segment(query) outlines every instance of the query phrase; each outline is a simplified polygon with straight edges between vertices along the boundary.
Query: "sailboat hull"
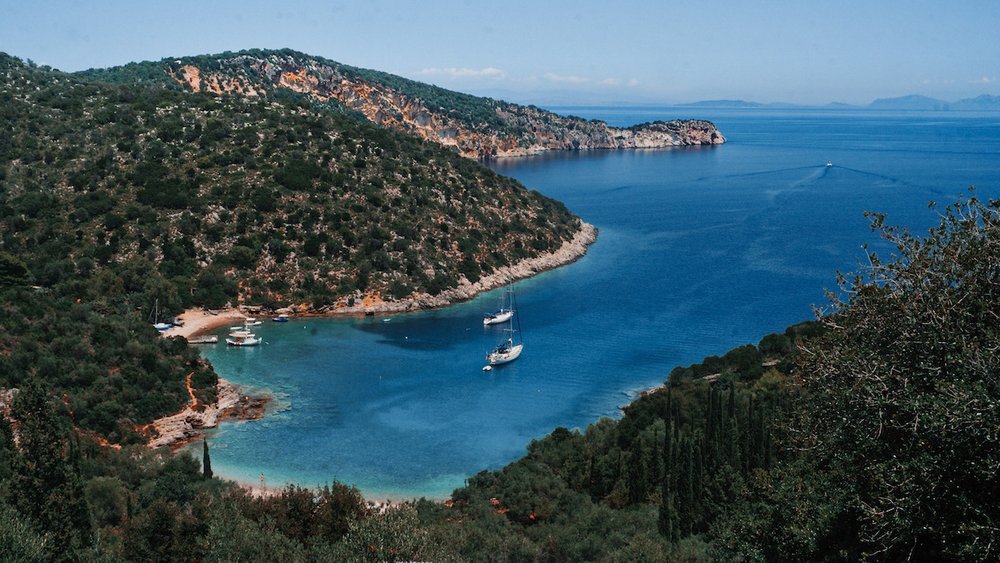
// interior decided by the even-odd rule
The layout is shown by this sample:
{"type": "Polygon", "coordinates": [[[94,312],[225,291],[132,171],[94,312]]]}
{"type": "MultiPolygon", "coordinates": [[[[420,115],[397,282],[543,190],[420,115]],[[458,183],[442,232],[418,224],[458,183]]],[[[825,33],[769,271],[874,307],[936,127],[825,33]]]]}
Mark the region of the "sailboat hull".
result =
{"type": "Polygon", "coordinates": [[[517,359],[520,355],[523,349],[523,344],[518,344],[513,346],[508,350],[504,352],[493,352],[488,355],[488,360],[491,365],[497,365],[511,362],[517,359]]]}
{"type": "Polygon", "coordinates": [[[509,321],[513,315],[513,310],[502,310],[495,313],[485,316],[483,322],[484,325],[498,324],[509,321]]]}

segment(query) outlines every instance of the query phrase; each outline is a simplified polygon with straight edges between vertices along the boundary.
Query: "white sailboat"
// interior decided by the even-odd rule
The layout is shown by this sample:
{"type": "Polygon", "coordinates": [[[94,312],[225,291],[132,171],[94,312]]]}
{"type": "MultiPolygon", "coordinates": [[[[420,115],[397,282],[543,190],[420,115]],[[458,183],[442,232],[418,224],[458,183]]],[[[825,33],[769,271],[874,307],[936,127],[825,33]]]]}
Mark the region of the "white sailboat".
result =
{"type": "Polygon", "coordinates": [[[514,314],[512,301],[513,297],[512,287],[509,284],[499,300],[499,308],[494,312],[485,314],[483,321],[484,326],[506,322],[510,320],[514,314]]]}
{"type": "Polygon", "coordinates": [[[154,310],[152,314],[152,321],[154,328],[161,332],[166,330],[174,326],[172,323],[159,322],[158,298],[154,305],[154,310]]]}
{"type": "Polygon", "coordinates": [[[505,364],[516,360],[521,354],[523,350],[523,343],[519,337],[520,329],[519,319],[516,315],[513,292],[510,288],[509,291],[510,314],[507,318],[508,326],[505,330],[508,334],[508,338],[496,346],[486,357],[489,364],[482,369],[489,372],[496,365],[505,364]],[[517,328],[515,328],[515,317],[517,320],[517,328]]]}

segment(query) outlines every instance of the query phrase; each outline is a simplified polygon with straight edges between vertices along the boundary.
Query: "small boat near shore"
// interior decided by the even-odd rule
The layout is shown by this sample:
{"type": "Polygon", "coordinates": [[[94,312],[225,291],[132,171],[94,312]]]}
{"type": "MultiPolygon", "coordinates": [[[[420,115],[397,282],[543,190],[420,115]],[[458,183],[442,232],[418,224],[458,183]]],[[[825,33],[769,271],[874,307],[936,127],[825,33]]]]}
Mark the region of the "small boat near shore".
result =
{"type": "Polygon", "coordinates": [[[173,323],[163,322],[159,321],[159,317],[158,298],[155,302],[153,311],[151,314],[151,320],[153,325],[157,330],[162,332],[167,330],[173,327],[175,325],[173,323]]]}
{"type": "Polygon", "coordinates": [[[289,318],[287,314],[281,314],[276,317],[271,318],[272,322],[282,323],[290,321],[289,320],[289,318]]]}
{"type": "Polygon", "coordinates": [[[201,336],[193,337],[188,339],[188,343],[193,344],[214,344],[219,341],[219,337],[214,335],[209,336],[201,336]]]}
{"type": "Polygon", "coordinates": [[[258,345],[263,341],[254,334],[246,330],[238,330],[230,333],[226,340],[227,345],[234,346],[253,346],[258,345]]]}

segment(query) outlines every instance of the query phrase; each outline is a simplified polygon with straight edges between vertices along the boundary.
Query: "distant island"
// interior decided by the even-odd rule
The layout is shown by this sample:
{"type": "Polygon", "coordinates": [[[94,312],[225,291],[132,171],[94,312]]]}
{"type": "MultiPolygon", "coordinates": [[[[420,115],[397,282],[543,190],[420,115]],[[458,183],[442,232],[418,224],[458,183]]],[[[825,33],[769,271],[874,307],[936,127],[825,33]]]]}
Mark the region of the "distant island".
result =
{"type": "Polygon", "coordinates": [[[677,107],[729,109],[845,109],[854,110],[885,110],[936,111],[1000,111],[1000,96],[996,96],[984,94],[974,98],[968,98],[951,102],[920,95],[908,95],[897,97],[877,99],[866,105],[858,105],[836,102],[823,105],[808,105],[779,102],[762,103],[753,101],[724,99],[700,101],[675,105],[677,107]]]}

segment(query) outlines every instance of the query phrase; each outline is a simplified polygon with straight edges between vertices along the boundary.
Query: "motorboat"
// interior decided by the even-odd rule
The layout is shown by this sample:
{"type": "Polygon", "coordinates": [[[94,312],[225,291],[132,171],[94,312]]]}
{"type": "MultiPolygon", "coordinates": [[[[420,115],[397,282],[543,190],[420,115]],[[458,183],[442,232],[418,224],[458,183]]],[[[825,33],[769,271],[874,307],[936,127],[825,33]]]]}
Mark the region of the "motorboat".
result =
{"type": "Polygon", "coordinates": [[[233,346],[254,346],[260,344],[262,340],[252,333],[246,330],[232,331],[226,339],[227,344],[233,346]]]}

